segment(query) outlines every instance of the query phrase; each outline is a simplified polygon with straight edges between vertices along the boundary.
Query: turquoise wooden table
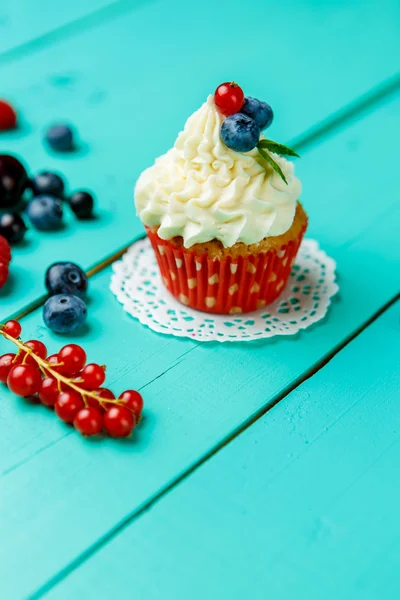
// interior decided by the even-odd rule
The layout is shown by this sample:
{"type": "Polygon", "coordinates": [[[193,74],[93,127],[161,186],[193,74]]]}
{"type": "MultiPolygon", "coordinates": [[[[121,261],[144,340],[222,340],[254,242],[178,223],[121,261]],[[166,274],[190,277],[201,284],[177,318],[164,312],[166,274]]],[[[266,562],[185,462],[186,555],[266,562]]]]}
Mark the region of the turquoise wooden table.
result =
{"type": "Polygon", "coordinates": [[[110,387],[141,389],[146,405],[145,418],[131,440],[84,440],[42,406],[31,405],[0,389],[0,594],[4,599],[41,598],[240,599],[391,599],[400,598],[400,483],[400,357],[398,132],[400,128],[400,7],[396,0],[274,3],[266,0],[206,0],[196,3],[173,0],[82,0],[62,4],[41,0],[3,0],[0,6],[0,96],[10,99],[22,115],[19,130],[0,134],[0,152],[16,153],[33,171],[46,168],[64,172],[71,188],[88,187],[96,192],[99,218],[87,224],[70,219],[62,232],[43,235],[30,229],[24,245],[14,247],[11,279],[0,293],[1,320],[20,316],[25,338],[39,338],[55,351],[64,341],[43,326],[44,272],[51,261],[69,258],[79,263],[91,274],[88,328],[76,336],[92,360],[107,364],[110,387]],[[271,135],[296,146],[302,156],[296,167],[303,182],[303,201],[310,218],[309,232],[337,262],[340,291],[324,321],[297,336],[246,345],[204,344],[153,333],[128,316],[110,292],[111,263],[144,233],[133,209],[133,185],[140,172],[172,144],[186,118],[220,82],[232,76],[254,95],[267,99],[277,112],[271,135]],[[45,125],[59,118],[74,122],[80,134],[79,152],[66,156],[50,155],[41,143],[45,125]]]}

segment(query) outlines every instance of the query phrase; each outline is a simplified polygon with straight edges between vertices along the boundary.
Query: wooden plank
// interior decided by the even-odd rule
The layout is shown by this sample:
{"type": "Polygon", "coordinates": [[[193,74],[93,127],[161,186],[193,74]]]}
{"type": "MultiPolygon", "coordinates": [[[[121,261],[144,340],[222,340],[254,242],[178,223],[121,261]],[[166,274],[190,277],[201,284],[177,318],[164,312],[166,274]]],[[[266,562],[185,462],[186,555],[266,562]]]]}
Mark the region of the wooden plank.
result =
{"type": "Polygon", "coordinates": [[[19,311],[43,294],[43,274],[50,261],[69,258],[89,268],[128,243],[144,230],[134,215],[132,199],[133,184],[140,172],[172,144],[186,117],[195,110],[220,81],[233,76],[243,84],[245,91],[270,101],[277,114],[270,135],[282,141],[302,135],[317,123],[395,73],[398,67],[396,52],[398,38],[395,24],[400,10],[397,1],[385,0],[385,10],[376,11],[371,3],[361,9],[358,1],[347,2],[338,9],[322,3],[309,10],[294,0],[273,6],[263,0],[252,0],[252,10],[243,10],[242,3],[235,0],[203,0],[201,12],[193,3],[167,0],[142,5],[108,23],[99,24],[86,32],[78,30],[73,38],[60,39],[15,62],[0,64],[2,95],[11,99],[20,111],[25,123],[21,130],[0,136],[0,148],[23,156],[32,172],[45,168],[64,172],[72,189],[87,187],[98,195],[99,219],[91,223],[69,222],[61,233],[45,235],[30,230],[25,244],[15,250],[12,281],[0,296],[0,311],[3,316],[19,311]],[[66,156],[50,156],[42,144],[42,133],[48,123],[62,118],[77,125],[82,141],[81,152],[66,156]],[[374,53],[371,59],[371,39],[374,39],[374,53]],[[271,61],[271,52],[280,58],[271,61]],[[379,36],[384,36],[384,43],[379,43],[379,36]]]}
{"type": "Polygon", "coordinates": [[[372,600],[379,597],[388,600],[400,597],[398,562],[400,554],[400,534],[398,473],[400,466],[400,343],[399,328],[400,306],[399,302],[334,358],[330,363],[199,469],[67,578],[46,597],[54,599],[77,597],[107,598],[127,590],[134,590],[135,597],[151,600],[163,598],[239,598],[290,600],[294,598],[372,600]]]}
{"type": "MultiPolygon", "coordinates": [[[[393,131],[397,129],[400,116],[397,101],[392,103],[310,152],[302,167],[307,206],[312,220],[311,231],[338,261],[341,291],[325,322],[295,338],[251,345],[196,344],[192,341],[159,336],[141,326],[126,315],[108,290],[110,271],[98,275],[93,279],[89,315],[89,329],[76,340],[83,343],[91,359],[107,363],[111,386],[118,390],[135,386],[142,388],[147,407],[145,420],[131,442],[83,440],[42,407],[32,407],[2,391],[2,433],[0,437],[2,465],[2,509],[7,518],[0,523],[0,534],[3,544],[0,566],[0,579],[4,588],[24,597],[44,584],[95,544],[200,461],[299,380],[398,291],[396,268],[400,259],[400,249],[397,243],[399,210],[395,180],[388,178],[382,186],[382,173],[396,172],[397,158],[393,131]],[[385,141],[386,153],[375,153],[374,168],[370,165],[371,149],[385,141]],[[24,571],[24,578],[16,578],[15,564],[24,571]]],[[[54,350],[63,340],[43,328],[40,312],[23,319],[25,337],[40,337],[54,350]]]]}

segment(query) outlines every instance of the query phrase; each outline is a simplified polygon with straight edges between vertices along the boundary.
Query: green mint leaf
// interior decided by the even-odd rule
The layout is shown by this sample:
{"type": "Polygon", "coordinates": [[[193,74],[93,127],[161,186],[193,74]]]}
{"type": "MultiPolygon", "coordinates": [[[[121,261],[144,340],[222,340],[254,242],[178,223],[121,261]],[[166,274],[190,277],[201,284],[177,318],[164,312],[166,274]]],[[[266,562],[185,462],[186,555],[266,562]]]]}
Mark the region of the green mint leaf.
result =
{"type": "Polygon", "coordinates": [[[299,155],[293,150],[281,144],[279,144],[271,140],[262,139],[258,143],[257,148],[264,148],[270,151],[279,155],[286,156],[290,156],[299,157],[299,155]]]}
{"type": "Polygon", "coordinates": [[[287,184],[287,181],[284,174],[282,170],[279,166],[272,158],[269,154],[258,145],[258,150],[261,156],[269,163],[273,170],[279,174],[283,181],[287,184]]]}

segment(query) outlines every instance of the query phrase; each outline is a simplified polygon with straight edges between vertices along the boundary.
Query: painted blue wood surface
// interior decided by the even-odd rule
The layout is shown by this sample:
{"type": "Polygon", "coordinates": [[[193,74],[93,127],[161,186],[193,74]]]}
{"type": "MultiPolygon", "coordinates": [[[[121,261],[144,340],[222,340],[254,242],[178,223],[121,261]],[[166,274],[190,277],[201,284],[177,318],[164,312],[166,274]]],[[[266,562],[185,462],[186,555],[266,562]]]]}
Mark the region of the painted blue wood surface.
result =
{"type": "Polygon", "coordinates": [[[24,45],[28,45],[27,52],[32,51],[32,42],[41,40],[56,30],[58,35],[71,23],[87,18],[110,4],[121,4],[112,0],[70,0],[66,2],[56,2],[49,0],[2,0],[0,4],[0,56],[5,53],[9,53],[24,45]]]}
{"type": "MultiPolygon", "coordinates": [[[[2,459],[2,508],[7,518],[0,526],[0,538],[7,541],[0,562],[0,579],[6,589],[22,597],[39,588],[109,532],[221,443],[321,360],[398,291],[397,267],[400,257],[397,241],[399,214],[395,181],[388,179],[382,187],[382,174],[396,169],[396,153],[375,154],[375,167],[365,175],[372,148],[384,140],[389,145],[399,120],[398,101],[394,101],[308,153],[302,164],[301,174],[308,192],[306,203],[311,219],[311,231],[338,261],[341,291],[326,321],[296,338],[249,346],[197,345],[193,342],[158,336],[128,317],[108,291],[110,269],[92,279],[92,299],[89,309],[89,330],[80,337],[91,359],[107,363],[111,387],[118,391],[134,386],[142,388],[147,408],[145,419],[131,442],[83,440],[67,427],[57,421],[52,413],[41,406],[33,407],[2,392],[3,435],[0,439],[0,455],[2,459]],[[14,567],[17,561],[25,576],[16,582],[14,567]]],[[[40,311],[23,318],[25,337],[40,337],[53,350],[62,343],[59,336],[51,335],[41,324],[40,311]]]]}
{"type": "MultiPolygon", "coordinates": [[[[20,131],[0,136],[0,150],[20,153],[32,169],[54,168],[66,173],[72,188],[89,186],[99,194],[99,220],[86,225],[73,222],[58,236],[29,233],[26,244],[15,252],[12,278],[0,295],[1,314],[18,311],[43,293],[42,274],[51,259],[73,258],[88,268],[115,252],[142,230],[133,215],[132,186],[139,172],[172,143],[185,118],[220,81],[234,75],[252,94],[267,98],[278,113],[271,134],[283,141],[297,137],[394,74],[398,66],[400,8],[396,1],[319,3],[315,0],[279,4],[256,0],[249,3],[205,0],[200,6],[175,0],[117,2],[124,10],[94,19],[84,16],[107,5],[107,0],[59,3],[2,0],[0,7],[0,60],[1,94],[14,101],[23,118],[20,131]],[[64,117],[76,123],[83,140],[80,153],[64,158],[48,155],[40,141],[46,123],[64,117]],[[1,18],[8,12],[13,28],[1,18]],[[25,23],[14,18],[20,10],[25,23]]],[[[293,339],[251,346],[222,347],[157,336],[129,318],[108,291],[110,269],[92,279],[89,326],[79,337],[92,359],[108,363],[110,385],[117,391],[133,386],[143,388],[147,416],[131,442],[83,440],[41,406],[32,406],[0,389],[0,501],[1,505],[0,534],[0,592],[7,599],[27,597],[91,548],[230,436],[320,361],[398,291],[399,248],[397,241],[400,217],[395,177],[397,169],[398,102],[392,102],[334,138],[325,132],[326,143],[307,153],[297,166],[305,188],[304,203],[310,215],[310,233],[338,260],[341,294],[325,322],[293,339]]],[[[246,506],[253,519],[244,537],[248,546],[271,552],[273,573],[255,560],[247,563],[248,580],[270,585],[270,597],[295,597],[302,586],[310,599],[321,589],[353,582],[347,593],[353,599],[363,584],[373,598],[387,590],[390,598],[399,596],[398,580],[393,575],[399,548],[392,532],[398,498],[390,486],[392,473],[399,471],[395,445],[379,458],[393,434],[388,426],[396,422],[389,381],[396,350],[385,316],[376,328],[363,334],[353,359],[353,344],[327,368],[279,406],[221,455],[202,470],[207,491],[226,486],[208,515],[195,512],[190,497],[209,508],[210,496],[198,491],[197,475],[176,492],[160,517],[159,507],[137,523],[53,593],[61,597],[101,597],[100,590],[86,587],[110,566],[109,581],[100,584],[105,597],[133,593],[145,597],[178,597],[192,581],[204,583],[192,564],[211,569],[210,587],[217,577],[203,550],[218,548],[216,563],[230,573],[245,544],[236,551],[235,525],[247,526],[246,506]],[[357,549],[371,540],[382,547],[375,570],[367,564],[360,584],[350,565],[357,549]],[[345,416],[343,407],[360,393],[361,364],[368,371],[361,380],[372,387],[345,416]],[[266,548],[263,528],[255,524],[262,504],[262,517],[273,533],[266,548]],[[167,570],[165,585],[154,583],[154,567],[167,570]],[[384,347],[373,364],[367,362],[369,348],[384,347]],[[379,377],[386,396],[378,400],[373,367],[379,377]],[[175,590],[177,558],[184,577],[182,587],[175,590]],[[127,547],[131,551],[132,539],[141,541],[138,550],[116,560],[127,547]],[[249,458],[251,471],[237,473],[243,456],[249,458]],[[329,513],[328,501],[343,492],[343,499],[329,513]],[[131,580],[132,563],[143,566],[139,578],[131,580]],[[378,517],[370,509],[375,498],[382,510],[378,517]],[[280,591],[278,584],[289,579],[294,587],[280,591]],[[348,451],[349,442],[361,441],[354,454],[348,451]],[[327,382],[326,369],[342,378],[327,382]],[[281,533],[279,514],[288,517],[281,533]],[[282,544],[282,553],[276,552],[275,540],[282,544]],[[221,526],[219,539],[212,533],[221,526]]],[[[40,310],[23,320],[25,338],[38,336],[54,350],[65,342],[42,327],[40,310]]],[[[221,584],[219,597],[241,590],[236,568],[230,581],[221,584]]]]}
{"type": "Polygon", "coordinates": [[[186,118],[222,80],[234,76],[249,93],[267,99],[275,109],[276,116],[270,135],[283,142],[302,134],[329,115],[394,74],[397,68],[399,4],[393,0],[385,0],[378,12],[374,4],[353,0],[333,7],[316,1],[276,3],[253,0],[246,11],[238,0],[206,0],[200,5],[166,0],[158,3],[133,3],[134,10],[86,31],[78,29],[75,35],[45,43],[33,53],[0,66],[1,93],[12,100],[21,113],[22,125],[20,131],[0,135],[0,151],[12,151],[23,157],[31,170],[54,169],[64,172],[73,190],[82,186],[92,188],[98,196],[99,220],[90,224],[72,223],[60,234],[43,235],[30,230],[24,245],[15,249],[11,283],[0,293],[1,318],[16,312],[43,293],[43,274],[50,261],[70,258],[89,268],[122,247],[143,230],[134,213],[132,195],[133,185],[139,173],[172,144],[186,118]],[[64,119],[76,124],[82,139],[81,152],[65,157],[50,156],[41,143],[43,130],[50,121],[64,119]],[[373,38],[374,52],[370,51],[373,38]]]}
{"type": "Polygon", "coordinates": [[[400,491],[398,474],[400,467],[400,304],[396,304],[323,368],[143,515],[46,596],[52,599],[112,597],[118,581],[118,589],[147,600],[170,598],[190,598],[194,600],[207,598],[297,600],[393,600],[400,597],[400,579],[398,565],[400,553],[400,491]]]}

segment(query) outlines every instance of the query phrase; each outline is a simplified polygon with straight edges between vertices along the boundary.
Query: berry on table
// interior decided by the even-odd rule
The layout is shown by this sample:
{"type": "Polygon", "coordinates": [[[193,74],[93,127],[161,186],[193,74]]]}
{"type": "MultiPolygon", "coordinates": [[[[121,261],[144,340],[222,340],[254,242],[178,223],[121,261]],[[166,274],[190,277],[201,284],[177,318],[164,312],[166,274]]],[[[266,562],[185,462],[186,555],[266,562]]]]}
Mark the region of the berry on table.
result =
{"type": "Polygon", "coordinates": [[[72,294],[83,298],[86,294],[88,286],[88,279],[84,271],[77,264],[70,262],[58,262],[53,264],[47,269],[45,277],[45,284],[49,294],[53,295],[58,294],[72,294]]]}
{"type": "Polygon", "coordinates": [[[74,427],[84,436],[90,436],[98,434],[101,432],[103,425],[103,419],[102,415],[100,411],[94,407],[89,406],[80,410],[75,417],[73,423],[74,427]]]}
{"type": "Polygon", "coordinates": [[[44,171],[36,175],[31,181],[31,188],[35,196],[44,194],[54,196],[62,199],[64,192],[64,182],[60,175],[52,172],[44,171]]]}
{"type": "Polygon", "coordinates": [[[77,375],[77,379],[81,387],[85,389],[92,390],[96,390],[102,385],[105,380],[105,372],[104,367],[94,363],[85,366],[83,370],[77,375]]]}
{"type": "MultiPolygon", "coordinates": [[[[25,346],[31,349],[33,353],[43,359],[45,359],[47,355],[47,349],[45,345],[41,341],[37,340],[31,340],[27,342],[26,341],[25,346]]],[[[35,365],[37,364],[34,358],[27,352],[23,351],[20,356],[22,362],[31,364],[35,365]]]]}
{"type": "Polygon", "coordinates": [[[132,390],[126,390],[118,397],[124,404],[128,408],[132,411],[137,419],[139,419],[141,413],[143,408],[143,399],[139,392],[132,390]]]}
{"type": "Polygon", "coordinates": [[[18,364],[12,367],[7,378],[7,386],[16,396],[28,397],[36,394],[39,390],[41,383],[41,375],[36,366],[29,364],[18,364]]]}
{"type": "Polygon", "coordinates": [[[67,423],[72,423],[75,417],[80,410],[84,408],[84,402],[81,396],[75,391],[71,390],[59,394],[54,406],[57,416],[62,420],[67,423]]]}
{"type": "Polygon", "coordinates": [[[85,191],[77,191],[68,198],[68,202],[72,210],[78,219],[87,219],[92,217],[93,213],[94,201],[93,197],[89,192],[85,191]]]}
{"type": "Polygon", "coordinates": [[[234,82],[225,82],[218,86],[214,94],[214,101],[218,109],[223,115],[228,116],[238,112],[242,108],[244,100],[244,94],[241,88],[234,82]]]}
{"type": "Polygon", "coordinates": [[[7,378],[9,373],[11,369],[15,364],[14,360],[16,356],[17,355],[13,353],[9,353],[0,357],[0,382],[5,383],[7,382],[7,378]]]}
{"type": "Polygon", "coordinates": [[[62,348],[58,354],[58,359],[59,363],[62,363],[62,369],[64,374],[70,375],[74,375],[84,367],[86,362],[86,353],[82,347],[76,344],[68,344],[62,348]]]}
{"type": "Polygon", "coordinates": [[[251,118],[255,120],[261,130],[268,128],[271,124],[273,120],[273,113],[272,109],[269,104],[251,97],[245,97],[243,105],[240,112],[245,114],[251,118]]]}
{"type": "Polygon", "coordinates": [[[101,398],[114,400],[115,398],[115,396],[112,391],[107,388],[102,388],[102,387],[95,390],[96,395],[100,397],[101,398]]]}
{"type": "Polygon", "coordinates": [[[132,411],[122,406],[114,406],[107,411],[104,416],[104,428],[111,437],[119,438],[128,436],[136,425],[136,420],[132,411]]]}
{"type": "Polygon", "coordinates": [[[6,209],[18,205],[27,186],[28,182],[28,177],[25,169],[21,162],[16,158],[12,156],[2,154],[4,155],[0,155],[0,210],[6,209]]]}
{"type": "Polygon", "coordinates": [[[16,128],[17,116],[15,111],[11,105],[5,100],[0,100],[0,131],[4,131],[16,128]]]}
{"type": "Polygon", "coordinates": [[[58,354],[53,354],[47,358],[47,362],[50,367],[56,372],[61,374],[65,374],[63,370],[63,365],[61,365],[58,356],[58,354]]]}
{"type": "Polygon", "coordinates": [[[63,214],[62,201],[58,198],[48,195],[40,195],[35,197],[28,203],[27,212],[29,218],[34,227],[41,231],[47,231],[56,230],[60,228],[62,222],[63,214]]]}
{"type": "Polygon", "coordinates": [[[11,253],[10,246],[8,242],[4,237],[0,235],[0,261],[8,265],[10,263],[11,259],[11,253]]]}
{"type": "Polygon", "coordinates": [[[0,215],[0,235],[2,236],[11,244],[19,243],[23,239],[26,232],[27,228],[21,216],[14,212],[10,212],[0,215]]]}
{"type": "Polygon", "coordinates": [[[76,330],[85,323],[87,316],[87,308],[83,301],[78,297],[74,295],[59,294],[49,298],[44,305],[43,314],[43,319],[47,327],[57,333],[69,333],[76,330]]]}
{"type": "Polygon", "coordinates": [[[3,327],[3,331],[9,335],[14,338],[19,338],[20,335],[22,331],[22,328],[19,322],[15,320],[10,320],[5,323],[3,327]]]}
{"type": "Polygon", "coordinates": [[[0,287],[1,289],[8,280],[9,270],[9,264],[11,260],[11,255],[10,246],[8,242],[4,237],[0,235],[0,287]]]}
{"type": "Polygon", "coordinates": [[[70,126],[63,124],[55,124],[47,130],[45,138],[48,145],[54,150],[60,152],[68,152],[74,149],[74,137],[72,129],[70,126]]]}
{"type": "Polygon", "coordinates": [[[0,289],[4,286],[8,279],[9,275],[9,267],[8,263],[6,263],[0,260],[0,289]]]}
{"type": "MultiPolygon", "coordinates": [[[[101,399],[114,400],[115,397],[112,391],[106,388],[99,388],[92,391],[97,397],[101,399]]],[[[101,402],[91,397],[87,397],[87,404],[90,406],[95,408],[101,412],[105,411],[108,403],[101,404],[101,402]]]]}
{"type": "Polygon", "coordinates": [[[44,405],[53,407],[60,393],[57,381],[51,377],[45,377],[41,382],[39,390],[39,398],[44,405]]]}
{"type": "Polygon", "coordinates": [[[222,124],[221,129],[221,137],[226,146],[238,152],[248,152],[257,146],[260,135],[260,129],[257,123],[253,119],[242,113],[238,113],[226,118],[222,124]]]}

